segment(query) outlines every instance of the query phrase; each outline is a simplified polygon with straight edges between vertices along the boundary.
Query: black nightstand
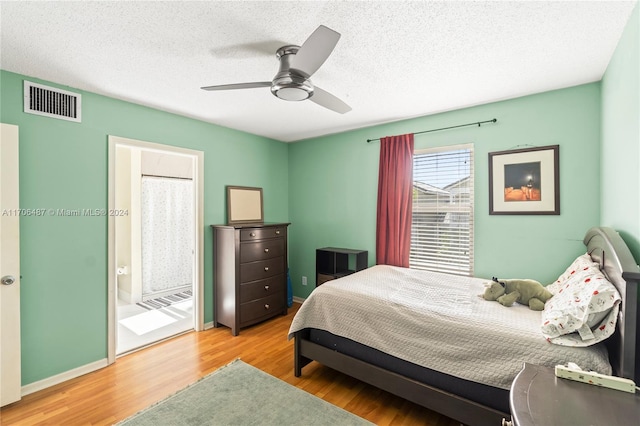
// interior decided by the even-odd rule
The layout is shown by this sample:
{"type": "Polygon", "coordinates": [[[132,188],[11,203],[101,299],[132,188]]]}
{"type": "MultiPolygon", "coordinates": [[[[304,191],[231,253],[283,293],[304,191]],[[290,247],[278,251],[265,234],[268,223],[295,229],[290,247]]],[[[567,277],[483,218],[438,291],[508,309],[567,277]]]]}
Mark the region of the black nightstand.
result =
{"type": "Polygon", "coordinates": [[[625,426],[638,424],[640,417],[640,394],[634,394],[556,377],[553,369],[532,364],[525,363],[522,371],[517,375],[512,384],[510,392],[510,409],[514,426],[564,425],[593,425],[612,426],[616,425],[625,426]]]}

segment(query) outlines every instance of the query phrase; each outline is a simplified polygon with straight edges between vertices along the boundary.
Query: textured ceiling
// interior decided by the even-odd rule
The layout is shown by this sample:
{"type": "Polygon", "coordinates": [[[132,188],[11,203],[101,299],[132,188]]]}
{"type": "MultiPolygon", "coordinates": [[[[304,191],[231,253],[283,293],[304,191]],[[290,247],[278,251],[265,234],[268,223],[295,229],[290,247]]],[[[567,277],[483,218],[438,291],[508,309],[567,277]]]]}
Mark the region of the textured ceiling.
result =
{"type": "Polygon", "coordinates": [[[122,1],[100,2],[1,2],[0,68],[287,142],[601,80],[636,1],[445,1],[393,2],[389,1],[305,2],[262,1],[258,2],[138,2],[122,1]],[[332,54],[312,79],[313,83],[341,98],[354,109],[343,116],[308,101],[288,102],[275,98],[267,88],[217,92],[202,91],[200,86],[271,80],[279,68],[274,53],[282,44],[301,44],[321,23],[343,35],[332,54]]]}

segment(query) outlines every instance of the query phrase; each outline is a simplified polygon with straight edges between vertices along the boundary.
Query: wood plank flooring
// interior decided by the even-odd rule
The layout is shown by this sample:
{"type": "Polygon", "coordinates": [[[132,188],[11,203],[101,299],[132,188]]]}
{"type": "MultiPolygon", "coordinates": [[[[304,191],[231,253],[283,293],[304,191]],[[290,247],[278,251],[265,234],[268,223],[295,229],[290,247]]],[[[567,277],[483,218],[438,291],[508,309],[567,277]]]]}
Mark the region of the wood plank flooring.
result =
{"type": "Polygon", "coordinates": [[[20,401],[3,408],[0,412],[0,425],[34,425],[111,425],[170,395],[237,358],[297,387],[379,425],[403,425],[458,426],[457,422],[318,364],[314,362],[303,369],[303,376],[297,379],[293,374],[293,341],[288,341],[286,336],[293,317],[300,305],[295,303],[288,314],[242,330],[239,336],[232,337],[228,328],[222,327],[197,333],[191,332],[117,359],[115,363],[100,370],[26,396],[20,401]]]}

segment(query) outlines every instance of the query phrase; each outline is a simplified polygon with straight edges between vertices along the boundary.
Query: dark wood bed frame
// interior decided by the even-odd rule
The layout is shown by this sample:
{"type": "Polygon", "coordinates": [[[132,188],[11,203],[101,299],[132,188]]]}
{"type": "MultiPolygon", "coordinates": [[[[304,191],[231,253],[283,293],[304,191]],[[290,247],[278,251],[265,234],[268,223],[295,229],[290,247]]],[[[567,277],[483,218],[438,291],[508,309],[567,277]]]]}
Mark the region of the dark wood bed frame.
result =
{"type": "MultiPolygon", "coordinates": [[[[309,340],[309,330],[305,329],[295,333],[294,356],[294,375],[300,377],[304,366],[314,360],[324,365],[468,425],[500,425],[503,419],[509,419],[510,415],[435,387],[406,377],[317,344],[309,340]]],[[[618,233],[610,228],[598,227],[589,229],[583,241],[593,260],[599,263],[609,279],[619,290],[622,300],[616,333],[606,341],[614,375],[634,379],[638,384],[640,373],[639,362],[640,356],[636,357],[640,333],[637,329],[638,303],[638,282],[640,282],[640,270],[628,248],[618,233]]]]}

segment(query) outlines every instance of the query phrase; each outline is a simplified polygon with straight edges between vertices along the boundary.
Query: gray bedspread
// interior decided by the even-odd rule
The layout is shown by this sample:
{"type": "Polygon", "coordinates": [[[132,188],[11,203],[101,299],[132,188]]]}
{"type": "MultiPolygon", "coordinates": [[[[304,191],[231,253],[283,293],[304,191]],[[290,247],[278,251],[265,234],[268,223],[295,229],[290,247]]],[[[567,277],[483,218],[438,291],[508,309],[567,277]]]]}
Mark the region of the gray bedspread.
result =
{"type": "Polygon", "coordinates": [[[292,338],[295,332],[305,328],[317,328],[359,342],[404,360],[454,376],[508,390],[514,377],[526,362],[552,367],[569,362],[577,363],[582,369],[612,374],[606,349],[602,344],[586,348],[576,348],[554,345],[546,341],[540,330],[541,313],[517,304],[509,308],[482,298],[485,280],[382,265],[378,265],[340,279],[327,282],[316,288],[303,304],[293,320],[288,337],[292,338]]]}

